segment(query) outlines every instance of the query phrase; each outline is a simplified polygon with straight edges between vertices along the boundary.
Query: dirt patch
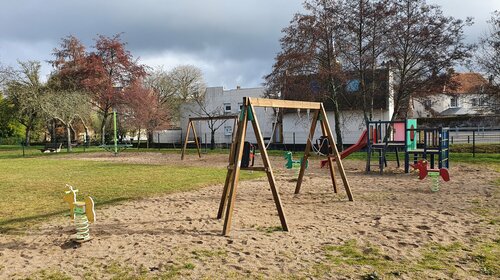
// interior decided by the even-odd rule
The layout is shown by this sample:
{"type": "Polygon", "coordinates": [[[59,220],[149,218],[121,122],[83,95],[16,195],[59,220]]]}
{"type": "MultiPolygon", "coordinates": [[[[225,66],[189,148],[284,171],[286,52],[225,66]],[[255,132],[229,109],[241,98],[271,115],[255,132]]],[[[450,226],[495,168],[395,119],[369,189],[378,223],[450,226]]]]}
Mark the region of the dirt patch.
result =
{"type": "MultiPolygon", "coordinates": [[[[381,263],[415,263],[415,267],[423,266],[423,271],[396,270],[394,277],[412,279],[416,277],[470,279],[470,275],[482,275],[480,269],[474,262],[451,257],[453,271],[426,268],[418,261],[425,257],[430,244],[457,244],[470,250],[478,241],[499,240],[499,227],[491,219],[491,215],[474,209],[487,209],[493,217],[499,213],[499,190],[491,181],[499,177],[498,173],[472,165],[458,164],[451,166],[451,182],[443,183],[440,192],[430,192],[430,180],[418,181],[416,174],[403,174],[398,168],[388,175],[364,174],[364,161],[344,161],[355,201],[348,201],[339,178],[340,194],[334,194],[327,169],[319,169],[319,162],[311,162],[303,183],[301,195],[294,195],[296,171],[283,169],[283,159],[275,156],[272,160],[290,231],[281,231],[278,217],[266,179],[241,182],[238,190],[231,236],[221,237],[223,221],[215,218],[223,185],[212,186],[196,191],[146,199],[98,209],[97,222],[91,229],[92,241],[79,245],[70,242],[73,227],[68,219],[63,217],[50,220],[40,230],[32,230],[23,235],[0,235],[0,278],[6,279],[53,273],[79,278],[90,275],[96,278],[124,278],[131,275],[145,277],[204,278],[302,278],[342,279],[369,275],[381,263]],[[376,253],[382,259],[380,263],[351,264],[346,254],[346,244],[359,247],[362,256],[376,253]]],[[[227,155],[205,155],[201,161],[192,155],[181,163],[179,155],[155,153],[124,153],[116,157],[102,153],[70,156],[84,160],[101,160],[131,163],[197,166],[226,166],[227,155]]],[[[467,251],[461,251],[457,255],[467,255],[467,251]]]]}

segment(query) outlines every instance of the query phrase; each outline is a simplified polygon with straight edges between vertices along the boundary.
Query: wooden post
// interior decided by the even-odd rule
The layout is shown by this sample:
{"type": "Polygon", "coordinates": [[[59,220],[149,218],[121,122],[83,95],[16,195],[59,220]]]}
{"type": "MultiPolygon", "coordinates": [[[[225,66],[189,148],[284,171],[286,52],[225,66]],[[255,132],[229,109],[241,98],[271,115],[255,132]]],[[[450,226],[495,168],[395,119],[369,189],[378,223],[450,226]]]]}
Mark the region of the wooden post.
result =
{"type": "Polygon", "coordinates": [[[194,124],[192,124],[191,127],[192,128],[194,137],[197,150],[199,157],[200,159],[201,157],[201,149],[198,139],[196,131],[194,124]]]}
{"type": "Polygon", "coordinates": [[[310,140],[314,137],[316,126],[318,120],[319,110],[315,110],[310,130],[306,144],[306,146],[298,177],[295,192],[295,194],[299,194],[303,178],[305,172],[306,164],[312,144],[310,140]]]}
{"type": "Polygon", "coordinates": [[[329,141],[335,156],[338,169],[342,179],[345,190],[350,201],[353,201],[353,197],[350,188],[349,183],[346,176],[342,161],[340,155],[336,146],[336,143],[333,137],[331,130],[323,104],[321,104],[321,108],[320,111],[322,115],[322,117],[321,121],[324,123],[329,141]]]}
{"type": "Polygon", "coordinates": [[[219,207],[217,215],[217,219],[221,219],[223,214],[224,209],[225,209],[228,196],[229,183],[232,181],[232,176],[234,173],[232,167],[234,167],[235,163],[235,156],[234,156],[236,152],[237,142],[238,141],[237,137],[240,133],[239,129],[240,131],[241,124],[237,126],[237,119],[235,119],[233,124],[233,128],[232,141],[230,149],[229,158],[228,162],[229,162],[226,178],[223,190],[219,207]],[[238,126],[236,131],[235,132],[234,127],[238,126]]]}
{"type": "Polygon", "coordinates": [[[186,132],[186,136],[184,140],[183,148],[181,154],[181,160],[183,160],[184,159],[185,151],[187,147],[188,140],[190,131],[190,128],[192,127],[192,123],[191,119],[188,123],[187,129],[186,132]]]}
{"type": "Polygon", "coordinates": [[[277,209],[283,231],[288,231],[288,225],[287,227],[286,217],[284,212],[276,183],[266,148],[259,125],[257,120],[257,116],[254,109],[251,105],[251,100],[249,97],[249,107],[251,111],[253,116],[252,123],[257,142],[259,148],[270,186],[275,204],[277,209]]]}
{"type": "Polygon", "coordinates": [[[231,227],[232,217],[236,195],[236,191],[238,183],[242,157],[243,152],[244,140],[246,135],[248,116],[248,98],[244,98],[243,111],[244,109],[243,116],[238,127],[237,144],[236,142],[234,164],[228,167],[232,173],[231,178],[229,181],[229,194],[227,204],[226,212],[223,229],[223,235],[228,235],[230,231],[231,227]]]}
{"type": "MultiPolygon", "coordinates": [[[[335,171],[331,153],[329,147],[328,151],[327,158],[329,166],[329,170],[333,186],[334,193],[338,193],[338,190],[335,177],[335,171]]],[[[323,136],[324,136],[328,138],[328,134],[326,126],[322,118],[320,118],[320,122],[322,130],[323,136]]],[[[330,140],[328,140],[331,147],[331,145],[330,140]]],[[[336,160],[340,160],[340,158],[336,158],[336,160]]]]}

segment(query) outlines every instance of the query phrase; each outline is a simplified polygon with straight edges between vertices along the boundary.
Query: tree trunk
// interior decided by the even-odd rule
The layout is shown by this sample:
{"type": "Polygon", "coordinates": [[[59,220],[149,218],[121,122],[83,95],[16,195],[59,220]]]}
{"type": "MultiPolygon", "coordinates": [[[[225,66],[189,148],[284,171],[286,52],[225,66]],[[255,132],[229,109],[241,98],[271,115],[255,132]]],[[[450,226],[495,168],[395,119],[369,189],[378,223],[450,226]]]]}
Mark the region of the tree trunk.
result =
{"type": "Polygon", "coordinates": [[[211,130],[211,138],[210,149],[213,150],[215,149],[215,130],[211,130]]]}
{"type": "Polygon", "coordinates": [[[24,145],[29,147],[30,145],[30,139],[31,131],[30,126],[32,125],[27,125],[29,126],[26,126],[25,136],[25,140],[24,145]]]}
{"type": "Polygon", "coordinates": [[[334,121],[336,137],[337,137],[336,141],[337,147],[339,151],[343,151],[343,144],[341,131],[340,112],[338,108],[338,103],[336,102],[334,102],[334,121]]]}
{"type": "Polygon", "coordinates": [[[147,140],[146,141],[146,148],[149,149],[150,139],[150,132],[148,131],[146,131],[147,140]]]}
{"type": "Polygon", "coordinates": [[[71,126],[68,124],[66,124],[67,141],[67,151],[68,153],[72,151],[71,142],[71,126]]]}
{"type": "Polygon", "coordinates": [[[103,114],[103,120],[102,120],[100,129],[101,133],[101,143],[102,145],[106,144],[105,139],[105,135],[106,127],[105,129],[107,119],[108,117],[108,113],[106,110],[103,114]]]}
{"type": "Polygon", "coordinates": [[[138,140],[137,149],[141,148],[140,147],[141,132],[141,128],[139,128],[138,131],[138,140]]]}

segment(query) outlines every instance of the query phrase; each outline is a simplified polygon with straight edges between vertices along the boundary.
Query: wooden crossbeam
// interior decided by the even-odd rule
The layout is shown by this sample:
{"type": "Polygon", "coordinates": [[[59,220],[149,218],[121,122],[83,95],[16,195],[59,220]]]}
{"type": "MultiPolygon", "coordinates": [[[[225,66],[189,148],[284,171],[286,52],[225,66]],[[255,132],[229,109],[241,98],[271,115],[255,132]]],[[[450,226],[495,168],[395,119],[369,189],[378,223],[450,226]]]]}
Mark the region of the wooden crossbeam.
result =
{"type": "Polygon", "coordinates": [[[284,100],[273,99],[257,98],[249,98],[250,102],[253,107],[267,107],[276,108],[299,109],[320,109],[321,103],[319,102],[310,102],[302,101],[284,100]]]}
{"type": "Polygon", "coordinates": [[[238,117],[238,115],[220,115],[222,116],[204,117],[195,117],[189,118],[189,121],[199,121],[216,120],[220,120],[237,119],[238,117]]]}

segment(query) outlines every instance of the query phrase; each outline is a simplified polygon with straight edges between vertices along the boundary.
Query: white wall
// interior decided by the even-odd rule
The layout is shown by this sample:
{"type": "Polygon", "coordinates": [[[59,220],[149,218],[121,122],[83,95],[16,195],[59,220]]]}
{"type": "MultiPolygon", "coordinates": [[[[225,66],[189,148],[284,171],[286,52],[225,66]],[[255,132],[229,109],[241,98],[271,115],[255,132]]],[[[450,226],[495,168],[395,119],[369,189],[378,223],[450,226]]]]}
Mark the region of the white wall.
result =
{"type": "MultiPolygon", "coordinates": [[[[249,88],[241,88],[225,90],[221,87],[208,87],[205,96],[205,101],[204,106],[208,112],[213,112],[217,115],[236,115],[240,113],[240,106],[243,102],[243,97],[263,97],[265,87],[249,88]],[[225,104],[230,104],[231,110],[227,112],[224,107],[225,104]]],[[[275,118],[273,110],[270,108],[266,110],[263,108],[255,108],[256,113],[256,117],[259,122],[263,137],[268,137],[272,131],[275,118]]],[[[189,117],[207,117],[203,113],[198,104],[192,103],[190,104],[182,104],[180,121],[184,136],[185,135],[189,117]]],[[[215,126],[222,124],[219,129],[215,132],[215,142],[218,144],[230,144],[232,140],[231,135],[225,132],[229,130],[235,131],[234,120],[218,120],[215,126]]],[[[211,132],[207,121],[195,121],[195,127],[196,131],[202,142],[205,143],[205,136],[207,142],[210,143],[211,132]]],[[[247,131],[247,140],[254,143],[256,142],[252,126],[250,124],[247,131]]],[[[193,137],[191,132],[190,139],[193,137]]]]}
{"type": "MultiPolygon", "coordinates": [[[[308,119],[307,110],[301,110],[300,112],[288,113],[284,116],[283,122],[284,130],[284,144],[289,145],[293,144],[293,137],[295,133],[295,144],[304,144],[306,143],[311,125],[313,115],[311,112],[308,119]]],[[[343,111],[341,114],[341,132],[343,140],[343,143],[348,145],[356,143],[364,130],[366,129],[362,111],[343,111]]],[[[373,120],[389,120],[390,116],[389,111],[386,110],[382,111],[374,111],[373,120]]],[[[336,139],[334,120],[334,112],[327,112],[327,116],[334,138],[336,139]]],[[[313,143],[322,135],[321,129],[318,122],[315,132],[314,137],[311,139],[313,143]]]]}

